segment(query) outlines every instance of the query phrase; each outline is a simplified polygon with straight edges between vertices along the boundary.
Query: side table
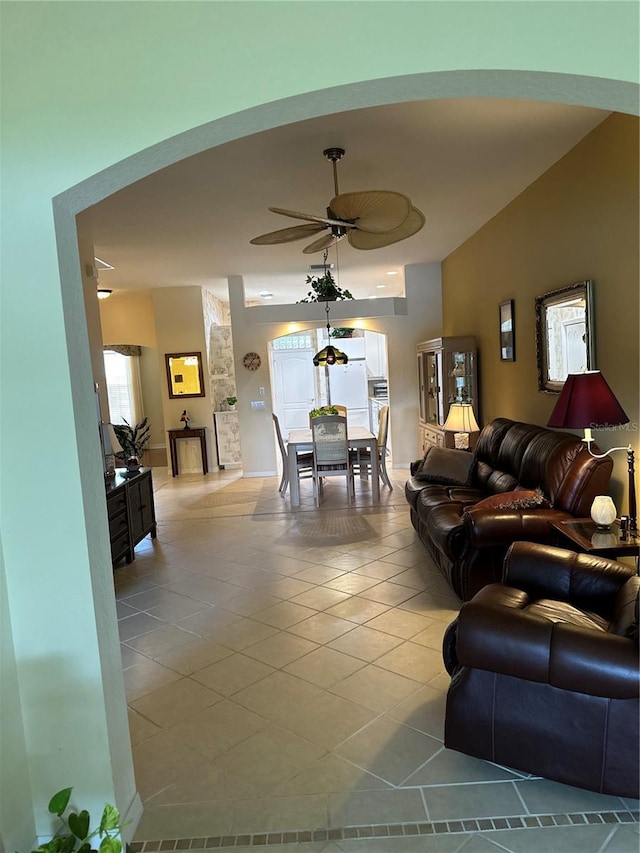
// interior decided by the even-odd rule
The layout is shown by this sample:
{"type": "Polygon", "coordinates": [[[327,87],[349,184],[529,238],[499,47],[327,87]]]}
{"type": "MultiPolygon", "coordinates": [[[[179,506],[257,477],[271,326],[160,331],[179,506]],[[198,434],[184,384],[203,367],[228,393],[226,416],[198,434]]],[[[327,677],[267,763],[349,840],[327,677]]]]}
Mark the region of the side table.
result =
{"type": "Polygon", "coordinates": [[[596,524],[589,518],[558,521],[552,523],[553,528],[561,534],[582,552],[614,559],[624,556],[633,556],[637,558],[640,554],[640,537],[628,532],[623,534],[618,521],[612,524],[609,530],[598,530],[596,524]]]}
{"type": "Polygon", "coordinates": [[[208,461],[206,443],[206,428],[202,427],[200,428],[176,429],[168,430],[170,454],[171,460],[172,474],[174,477],[179,474],[178,465],[178,457],[176,443],[178,439],[197,438],[200,440],[200,444],[203,474],[208,474],[208,461]]]}

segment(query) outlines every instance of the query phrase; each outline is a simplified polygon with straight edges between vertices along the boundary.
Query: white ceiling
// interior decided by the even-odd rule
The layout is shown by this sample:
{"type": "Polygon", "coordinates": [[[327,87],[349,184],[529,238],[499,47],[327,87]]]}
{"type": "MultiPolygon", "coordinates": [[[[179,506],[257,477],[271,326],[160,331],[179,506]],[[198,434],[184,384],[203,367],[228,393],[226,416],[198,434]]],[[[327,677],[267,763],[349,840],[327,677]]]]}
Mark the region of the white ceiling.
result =
{"type": "Polygon", "coordinates": [[[347,150],[338,168],[339,192],[374,189],[404,192],[426,216],[426,226],[414,236],[389,247],[368,251],[352,249],[345,240],[329,252],[329,261],[339,264],[336,278],[358,298],[402,295],[404,265],[442,260],[575,145],[610,113],[599,110],[532,101],[477,99],[424,101],[358,110],[293,124],[220,146],[180,162],[130,186],[84,212],[79,218],[80,233],[94,243],[96,256],[116,267],[100,273],[100,286],[121,290],[194,285],[205,286],[225,300],[228,275],[243,275],[247,298],[259,300],[259,290],[272,291],[276,302],[294,302],[306,296],[308,264],[322,262],[322,253],[304,255],[301,250],[314,238],[273,246],[250,246],[252,236],[302,223],[267,211],[271,205],[323,216],[333,193],[332,165],[321,155],[324,148],[338,146],[347,150]]]}

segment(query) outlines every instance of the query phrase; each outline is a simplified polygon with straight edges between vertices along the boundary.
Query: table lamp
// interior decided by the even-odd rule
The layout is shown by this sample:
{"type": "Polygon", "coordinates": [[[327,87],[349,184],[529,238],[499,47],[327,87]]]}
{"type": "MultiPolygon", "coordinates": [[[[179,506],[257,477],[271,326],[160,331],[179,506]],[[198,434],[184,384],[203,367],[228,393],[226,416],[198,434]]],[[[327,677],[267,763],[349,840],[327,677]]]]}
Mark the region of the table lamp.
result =
{"type": "Polygon", "coordinates": [[[469,449],[469,433],[478,431],[479,429],[473,410],[472,404],[468,403],[452,403],[445,423],[443,427],[444,430],[454,432],[454,444],[456,449],[469,449]]]}
{"type": "Polygon", "coordinates": [[[599,370],[593,370],[578,374],[569,374],[564,385],[547,425],[555,428],[584,429],[584,441],[590,454],[595,458],[602,458],[618,450],[626,450],[627,454],[629,481],[629,517],[628,526],[629,532],[635,535],[637,531],[637,519],[634,471],[634,452],[631,446],[623,447],[615,447],[601,454],[592,453],[591,446],[593,441],[591,429],[606,429],[628,423],[630,419],[626,414],[599,370]]]}

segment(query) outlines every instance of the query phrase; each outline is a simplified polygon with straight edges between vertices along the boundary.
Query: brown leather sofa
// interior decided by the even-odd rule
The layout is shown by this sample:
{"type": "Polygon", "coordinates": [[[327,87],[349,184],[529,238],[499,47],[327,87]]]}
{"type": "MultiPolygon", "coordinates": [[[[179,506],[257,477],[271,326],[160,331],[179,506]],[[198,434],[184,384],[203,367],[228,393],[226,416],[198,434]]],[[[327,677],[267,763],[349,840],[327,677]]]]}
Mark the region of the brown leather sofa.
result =
{"type": "MultiPolygon", "coordinates": [[[[411,521],[421,540],[459,597],[467,601],[483,586],[500,580],[504,557],[510,544],[516,540],[555,543],[558,535],[551,526],[553,521],[577,517],[588,517],[593,497],[606,492],[612,469],[611,457],[596,460],[576,434],[558,432],[535,425],[499,418],[484,427],[476,445],[470,479],[465,485],[424,481],[417,472],[405,484],[405,495],[410,507],[411,521]],[[517,497],[515,490],[531,490],[540,489],[545,499],[544,505],[533,508],[489,508],[476,505],[490,496],[505,493],[517,497]]],[[[446,451],[454,454],[466,451],[446,451]]]]}
{"type": "Polygon", "coordinates": [[[445,747],[508,767],[602,793],[639,798],[640,663],[638,641],[638,610],[640,579],[631,567],[606,559],[537,544],[518,542],[511,547],[505,560],[503,583],[486,586],[461,608],[460,614],[446,631],[443,650],[445,665],[452,677],[447,697],[445,724],[445,747]]]}

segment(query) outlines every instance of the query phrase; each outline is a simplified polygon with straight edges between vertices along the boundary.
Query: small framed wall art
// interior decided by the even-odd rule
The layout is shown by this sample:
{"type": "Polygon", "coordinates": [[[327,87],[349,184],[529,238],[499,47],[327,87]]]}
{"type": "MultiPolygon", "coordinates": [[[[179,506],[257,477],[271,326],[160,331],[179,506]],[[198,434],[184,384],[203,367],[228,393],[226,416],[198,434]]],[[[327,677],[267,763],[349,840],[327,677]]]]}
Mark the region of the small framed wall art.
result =
{"type": "Polygon", "coordinates": [[[515,328],[514,305],[514,300],[508,300],[500,304],[499,309],[500,356],[501,361],[515,361],[515,328]]]}

